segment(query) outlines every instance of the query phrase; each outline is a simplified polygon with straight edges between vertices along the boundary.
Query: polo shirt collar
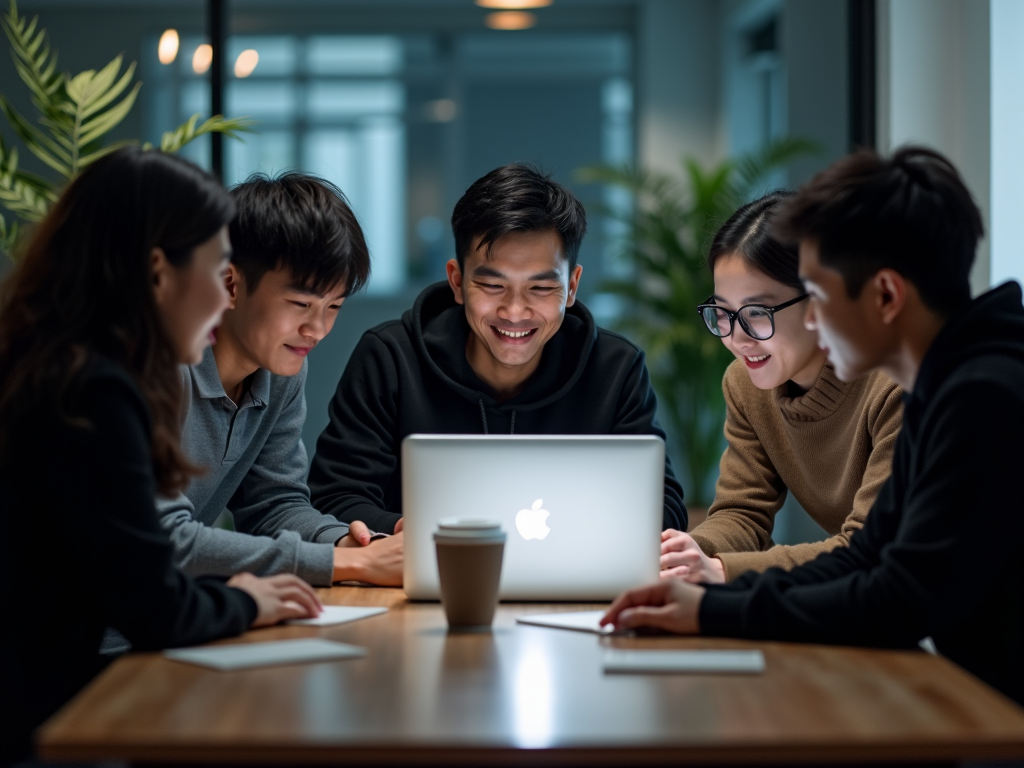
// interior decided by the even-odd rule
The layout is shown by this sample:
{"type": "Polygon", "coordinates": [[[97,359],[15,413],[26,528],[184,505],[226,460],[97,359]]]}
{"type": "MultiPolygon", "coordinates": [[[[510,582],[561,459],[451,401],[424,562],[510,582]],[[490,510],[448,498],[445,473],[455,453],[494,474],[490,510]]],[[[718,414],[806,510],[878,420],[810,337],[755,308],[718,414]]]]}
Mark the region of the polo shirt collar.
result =
{"type": "MultiPolygon", "coordinates": [[[[204,399],[219,399],[227,397],[220,379],[212,347],[208,347],[205,351],[201,362],[191,367],[193,377],[199,396],[204,399]]],[[[247,404],[245,400],[250,400],[253,406],[265,406],[269,401],[271,378],[270,372],[265,369],[259,368],[253,375],[248,392],[241,405],[247,404]]]]}

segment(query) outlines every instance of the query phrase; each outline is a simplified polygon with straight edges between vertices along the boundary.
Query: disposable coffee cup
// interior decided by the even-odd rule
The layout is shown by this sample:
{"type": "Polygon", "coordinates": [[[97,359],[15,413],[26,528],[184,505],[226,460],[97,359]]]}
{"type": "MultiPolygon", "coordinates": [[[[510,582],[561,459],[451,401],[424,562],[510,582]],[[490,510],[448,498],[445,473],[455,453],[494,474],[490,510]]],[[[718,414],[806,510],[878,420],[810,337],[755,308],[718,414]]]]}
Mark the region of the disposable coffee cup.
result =
{"type": "Polygon", "coordinates": [[[490,630],[497,604],[504,547],[506,537],[498,521],[463,518],[448,518],[440,520],[434,534],[442,603],[450,630],[466,632],[484,632],[490,630]]]}

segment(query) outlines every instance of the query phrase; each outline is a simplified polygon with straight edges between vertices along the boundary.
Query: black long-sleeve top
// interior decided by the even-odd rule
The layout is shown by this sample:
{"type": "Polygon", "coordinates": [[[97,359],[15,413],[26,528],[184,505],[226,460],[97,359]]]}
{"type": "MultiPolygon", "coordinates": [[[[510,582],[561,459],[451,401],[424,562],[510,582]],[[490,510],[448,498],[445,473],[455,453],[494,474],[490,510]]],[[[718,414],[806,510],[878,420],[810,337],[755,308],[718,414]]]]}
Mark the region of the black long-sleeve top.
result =
{"type": "Polygon", "coordinates": [[[853,536],[849,547],[833,550],[790,572],[774,569],[759,575],[750,572],[728,585],[710,585],[700,608],[701,632],[712,635],[873,646],[910,647],[929,635],[941,653],[1024,705],[1024,498],[1021,493],[1021,474],[1024,469],[1024,311],[1020,287],[1012,282],[977,298],[962,314],[949,320],[924,358],[912,393],[906,394],[903,427],[895,445],[892,475],[880,492],[863,529],[853,536]]]}
{"type": "MultiPolygon", "coordinates": [[[[330,422],[319,438],[308,481],[314,507],[345,522],[362,521],[375,530],[391,532],[402,515],[400,444],[408,434],[641,434],[666,437],[655,417],[657,403],[642,351],[625,338],[598,327],[589,311],[578,301],[567,310],[561,327],[544,346],[539,367],[520,394],[501,403],[474,373],[465,357],[469,331],[464,307],[455,303],[450,286],[442,281],[425,289],[402,318],[367,330],[351,356],[329,408],[330,422]]],[[[663,527],[685,530],[688,519],[681,488],[666,457],[663,527]]]]}
{"type": "Polygon", "coordinates": [[[98,649],[106,627],[118,629],[138,651],[199,643],[244,632],[256,617],[256,604],[249,595],[215,580],[190,580],[173,567],[171,542],[158,524],[154,503],[156,488],[151,459],[151,418],[142,394],[123,368],[101,357],[87,366],[65,408],[74,425],[52,410],[33,412],[31,404],[11,432],[15,448],[0,464],[0,505],[4,521],[0,543],[0,611],[5,623],[0,649],[3,763],[25,755],[31,731],[85,685],[104,666],[98,649]]]}

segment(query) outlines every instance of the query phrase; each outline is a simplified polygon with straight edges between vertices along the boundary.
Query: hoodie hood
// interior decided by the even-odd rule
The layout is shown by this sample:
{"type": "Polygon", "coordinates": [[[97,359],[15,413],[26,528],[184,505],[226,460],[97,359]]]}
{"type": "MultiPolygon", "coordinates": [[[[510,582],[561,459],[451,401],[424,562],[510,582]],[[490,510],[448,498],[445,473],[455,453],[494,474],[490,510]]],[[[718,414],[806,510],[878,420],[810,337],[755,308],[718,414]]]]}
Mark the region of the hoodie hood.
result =
{"type": "Polygon", "coordinates": [[[928,401],[951,372],[977,358],[995,356],[1011,356],[1024,360],[1024,309],[1020,284],[1011,281],[987,292],[974,299],[959,313],[947,321],[923,359],[912,396],[928,401]]]}
{"type": "Polygon", "coordinates": [[[466,358],[466,346],[471,331],[466,320],[464,307],[455,302],[451,289],[447,282],[438,282],[426,288],[417,298],[412,308],[403,315],[402,322],[423,362],[444,384],[462,397],[484,409],[525,412],[543,407],[563,396],[582,376],[597,337],[597,327],[590,312],[578,300],[567,310],[561,327],[542,349],[540,365],[520,394],[499,404],[490,388],[475,375],[466,358]]]}

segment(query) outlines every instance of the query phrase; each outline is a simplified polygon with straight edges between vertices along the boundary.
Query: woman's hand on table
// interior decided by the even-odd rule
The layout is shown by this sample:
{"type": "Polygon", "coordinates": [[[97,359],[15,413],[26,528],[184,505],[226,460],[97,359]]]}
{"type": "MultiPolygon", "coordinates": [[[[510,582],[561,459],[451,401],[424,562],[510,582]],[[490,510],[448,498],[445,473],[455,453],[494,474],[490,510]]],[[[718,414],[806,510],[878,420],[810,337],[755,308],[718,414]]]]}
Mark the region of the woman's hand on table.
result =
{"type": "Polygon", "coordinates": [[[718,558],[705,555],[698,544],[686,533],[671,528],[662,532],[661,555],[661,578],[678,578],[691,583],[725,583],[724,565],[718,558]]]}
{"type": "Polygon", "coordinates": [[[315,618],[322,612],[322,605],[310,585],[297,576],[290,574],[283,574],[263,578],[257,577],[250,573],[240,573],[230,579],[226,585],[242,590],[251,596],[256,603],[258,612],[252,624],[253,628],[273,625],[289,619],[315,618]]]}

